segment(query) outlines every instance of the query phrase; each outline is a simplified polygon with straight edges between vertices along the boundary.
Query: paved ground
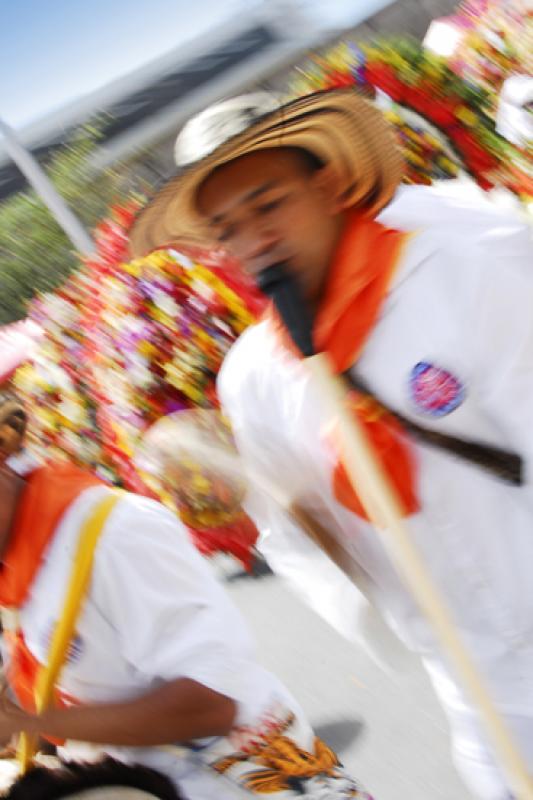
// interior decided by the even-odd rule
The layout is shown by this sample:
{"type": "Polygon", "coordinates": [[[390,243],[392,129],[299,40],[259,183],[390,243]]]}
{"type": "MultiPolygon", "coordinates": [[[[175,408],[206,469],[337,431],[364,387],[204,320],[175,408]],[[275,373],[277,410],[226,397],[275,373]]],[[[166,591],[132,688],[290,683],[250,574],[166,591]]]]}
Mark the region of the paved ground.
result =
{"type": "MultiPolygon", "coordinates": [[[[278,674],[293,692],[307,712],[318,733],[340,754],[345,765],[366,784],[379,800],[471,800],[455,773],[448,754],[448,743],[445,723],[432,691],[416,660],[403,673],[390,677],[377,668],[367,655],[345,641],[295,598],[280,580],[270,574],[256,579],[240,575],[232,563],[225,562],[217,566],[234,600],[238,604],[254,632],[262,662],[278,674]]],[[[13,779],[13,764],[0,761],[0,790],[13,779]]]]}
{"type": "Polygon", "coordinates": [[[375,793],[377,800],[472,800],[457,777],[449,757],[446,725],[431,688],[417,661],[413,660],[404,673],[391,677],[386,675],[362,652],[339,636],[293,596],[279,579],[268,575],[258,579],[230,576],[227,586],[254,631],[262,662],[281,677],[298,699],[323,738],[340,753],[345,764],[375,793]]]}

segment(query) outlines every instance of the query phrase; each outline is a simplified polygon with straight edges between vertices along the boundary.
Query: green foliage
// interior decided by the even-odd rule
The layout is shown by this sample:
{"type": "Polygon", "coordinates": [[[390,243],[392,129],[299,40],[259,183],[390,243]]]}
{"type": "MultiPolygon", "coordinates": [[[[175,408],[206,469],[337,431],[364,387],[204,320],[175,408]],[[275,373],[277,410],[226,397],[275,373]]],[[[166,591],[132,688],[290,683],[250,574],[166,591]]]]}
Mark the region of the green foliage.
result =
{"type": "MultiPolygon", "coordinates": [[[[80,263],[71,242],[32,189],[11,196],[0,204],[0,325],[25,317],[27,304],[36,293],[56,289],[80,263]]],[[[86,126],[78,131],[67,145],[55,154],[45,169],[58,191],[79,219],[91,230],[105,214],[111,202],[118,198],[120,179],[119,174],[111,170],[95,175],[90,166],[90,158],[97,146],[100,135],[98,126],[86,126]]]]}

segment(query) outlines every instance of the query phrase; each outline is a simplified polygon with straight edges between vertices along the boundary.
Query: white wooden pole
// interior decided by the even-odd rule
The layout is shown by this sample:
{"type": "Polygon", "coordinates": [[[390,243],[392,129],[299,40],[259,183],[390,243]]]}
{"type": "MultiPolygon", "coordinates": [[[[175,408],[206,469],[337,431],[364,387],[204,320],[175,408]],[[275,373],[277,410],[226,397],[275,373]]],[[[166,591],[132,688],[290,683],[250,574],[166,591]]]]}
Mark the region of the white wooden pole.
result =
{"type": "Polygon", "coordinates": [[[533,780],[506,724],[496,708],[480,674],[464,644],[444,601],[432,580],[404,522],[401,506],[395,489],[385,475],[361,426],[348,409],[346,389],[342,380],[334,375],[326,356],[322,354],[304,359],[321,391],[330,416],[338,421],[343,461],[351,482],[355,486],[368,514],[400,573],[438,637],[443,650],[454,667],[458,678],[478,711],[517,800],[533,800],[533,780]]]}
{"type": "Polygon", "coordinates": [[[82,224],[66,204],[36,160],[22,145],[13,129],[0,118],[0,131],[3,136],[7,152],[17,166],[48,208],[50,212],[69,238],[78,252],[86,257],[93,254],[95,250],[94,242],[82,224]]]}

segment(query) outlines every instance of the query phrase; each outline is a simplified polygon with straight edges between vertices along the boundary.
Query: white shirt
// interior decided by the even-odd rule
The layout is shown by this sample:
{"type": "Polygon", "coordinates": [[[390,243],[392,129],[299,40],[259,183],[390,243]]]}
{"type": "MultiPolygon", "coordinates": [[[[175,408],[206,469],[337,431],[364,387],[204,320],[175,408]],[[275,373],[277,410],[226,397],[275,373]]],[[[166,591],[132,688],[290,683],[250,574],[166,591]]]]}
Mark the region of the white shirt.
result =
{"type": "MultiPolygon", "coordinates": [[[[186,676],[238,702],[237,728],[257,730],[270,712],[294,712],[298,718],[296,736],[302,747],[311,747],[313,734],[294,700],[280,682],[257,663],[244,621],[190,541],[184,528],[168,510],[150,500],[130,494],[123,497],[112,511],[97,546],[91,584],[60,683],[61,692],[81,703],[116,702],[137,696],[165,682],[186,676]]],[[[20,623],[28,648],[41,663],[45,662],[51,630],[58,619],[82,524],[108,489],[97,487],[84,491],[64,514],[20,615],[20,623]]],[[[136,748],[96,747],[67,742],[66,755],[95,758],[104,751],[123,760],[142,763],[167,773],[191,799],[212,797],[228,798],[249,796],[225,777],[217,775],[204,764],[220,755],[236,751],[236,731],[232,738],[197,742],[201,755],[184,748],[136,748]]]]}
{"type": "MultiPolygon", "coordinates": [[[[428,428],[503,447],[521,454],[526,464],[526,485],[517,489],[439,450],[413,443],[418,463],[418,491],[422,510],[408,519],[411,533],[437,586],[445,596],[458,626],[490,683],[497,702],[504,712],[530,715],[533,724],[533,496],[530,473],[533,460],[533,263],[529,231],[519,220],[478,199],[477,192],[450,185],[440,189],[404,188],[379,218],[384,224],[416,233],[408,245],[394,283],[356,369],[373,392],[392,409],[428,428]],[[413,399],[425,368],[449,380],[453,410],[441,416],[428,413],[428,406],[413,399]]],[[[448,708],[468,708],[445,670],[434,636],[401,581],[372,526],[336,502],[332,492],[333,457],[324,436],[329,421],[305,365],[280,348],[266,321],[246,331],[228,354],[219,377],[219,393],[244,459],[266,478],[286,488],[324,524],[354,556],[365,577],[364,591],[382,611],[404,642],[423,656],[448,708]]],[[[247,507],[262,533],[260,547],[274,569],[286,577],[307,601],[345,635],[356,637],[367,605],[358,590],[281,511],[252,490],[247,507]]],[[[533,734],[527,751],[533,765],[533,734]]]]}

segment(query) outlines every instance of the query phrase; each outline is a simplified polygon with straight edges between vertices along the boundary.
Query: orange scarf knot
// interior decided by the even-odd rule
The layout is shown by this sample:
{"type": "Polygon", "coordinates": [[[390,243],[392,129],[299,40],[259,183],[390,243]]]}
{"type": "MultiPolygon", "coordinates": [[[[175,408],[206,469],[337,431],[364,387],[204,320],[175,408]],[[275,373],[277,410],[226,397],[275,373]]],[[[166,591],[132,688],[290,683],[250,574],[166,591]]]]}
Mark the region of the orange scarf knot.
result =
{"type": "MultiPolygon", "coordinates": [[[[314,322],[313,337],[317,352],[327,353],[337,373],[343,373],[356,363],[372,330],[377,323],[409,234],[394,230],[352,212],[349,216],[331,265],[324,295],[314,322]]],[[[416,492],[416,473],[414,457],[401,425],[369,398],[354,394],[352,398],[352,408],[366,432],[382,467],[397,490],[407,516],[419,508],[416,492]]],[[[366,519],[367,515],[354,487],[350,483],[340,457],[333,472],[333,490],[336,498],[346,507],[366,519]]],[[[294,353],[295,347],[276,312],[270,309],[269,317],[282,344],[294,353]]]]}

